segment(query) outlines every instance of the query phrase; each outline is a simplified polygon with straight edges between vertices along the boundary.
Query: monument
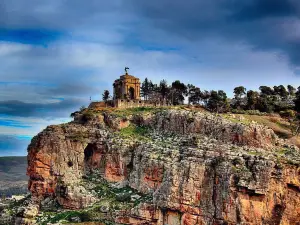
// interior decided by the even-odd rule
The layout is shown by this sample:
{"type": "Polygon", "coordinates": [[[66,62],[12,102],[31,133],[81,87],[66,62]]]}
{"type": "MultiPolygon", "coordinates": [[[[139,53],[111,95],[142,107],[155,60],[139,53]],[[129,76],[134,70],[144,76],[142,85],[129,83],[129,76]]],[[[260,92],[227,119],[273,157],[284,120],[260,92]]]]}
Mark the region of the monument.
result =
{"type": "Polygon", "coordinates": [[[140,79],[128,74],[129,67],[125,67],[125,74],[120,76],[120,78],[114,81],[113,86],[113,99],[105,102],[103,101],[95,102],[91,102],[89,106],[89,108],[104,108],[108,107],[121,108],[148,107],[159,106],[161,106],[165,104],[162,102],[156,103],[158,102],[153,102],[149,100],[141,100],[140,93],[140,79]]]}
{"type": "Polygon", "coordinates": [[[128,74],[128,67],[125,67],[125,74],[120,76],[120,78],[114,81],[113,88],[113,99],[115,100],[119,99],[134,100],[140,100],[140,80],[137,78],[133,76],[128,74]]]}

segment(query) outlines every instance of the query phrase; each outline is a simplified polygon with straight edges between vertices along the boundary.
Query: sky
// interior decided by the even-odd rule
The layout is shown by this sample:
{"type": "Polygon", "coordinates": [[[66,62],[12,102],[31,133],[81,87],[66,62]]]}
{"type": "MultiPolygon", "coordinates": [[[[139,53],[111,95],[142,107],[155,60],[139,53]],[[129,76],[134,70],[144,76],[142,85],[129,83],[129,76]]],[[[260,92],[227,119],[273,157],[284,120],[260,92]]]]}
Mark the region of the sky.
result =
{"type": "Polygon", "coordinates": [[[0,0],[0,156],[17,155],[26,155],[31,138],[50,124],[57,124],[70,121],[70,113],[90,103],[90,97],[95,101],[101,99],[101,95],[106,88],[112,92],[112,82],[123,74],[125,65],[130,68],[129,73],[143,80],[146,76],[156,83],[165,78],[169,83],[175,80],[194,84],[204,90],[225,90],[230,97],[234,87],[242,85],[249,89],[257,89],[262,85],[292,85],[296,87],[300,86],[300,2],[296,0],[169,0],[114,0],[110,1],[88,0],[53,0],[49,1],[31,0],[0,0]]]}

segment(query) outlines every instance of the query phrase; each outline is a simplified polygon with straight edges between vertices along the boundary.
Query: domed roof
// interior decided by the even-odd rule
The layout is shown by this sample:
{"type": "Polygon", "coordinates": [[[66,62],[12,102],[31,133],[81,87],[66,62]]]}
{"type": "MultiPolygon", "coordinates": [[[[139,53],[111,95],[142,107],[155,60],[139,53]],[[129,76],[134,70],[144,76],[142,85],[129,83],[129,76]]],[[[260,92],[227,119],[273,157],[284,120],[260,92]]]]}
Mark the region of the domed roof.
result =
{"type": "Polygon", "coordinates": [[[123,75],[119,78],[124,79],[139,79],[131,75],[127,74],[123,75]]]}

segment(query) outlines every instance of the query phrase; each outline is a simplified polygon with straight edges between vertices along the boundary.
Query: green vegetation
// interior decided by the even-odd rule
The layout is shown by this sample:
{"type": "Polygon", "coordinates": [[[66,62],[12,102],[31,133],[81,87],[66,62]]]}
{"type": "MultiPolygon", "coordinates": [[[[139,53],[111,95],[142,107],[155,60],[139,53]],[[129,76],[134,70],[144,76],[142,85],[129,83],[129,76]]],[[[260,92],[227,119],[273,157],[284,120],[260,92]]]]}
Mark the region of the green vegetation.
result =
{"type": "Polygon", "coordinates": [[[148,195],[141,193],[134,189],[127,186],[122,188],[115,187],[104,179],[99,178],[99,176],[96,172],[86,177],[83,183],[86,187],[90,191],[95,193],[99,199],[96,203],[91,206],[81,210],[77,210],[58,212],[44,212],[38,219],[38,223],[44,225],[51,223],[57,223],[59,222],[63,224],[73,222],[71,223],[84,222],[100,222],[109,225],[115,224],[113,221],[113,216],[115,211],[124,210],[129,210],[142,202],[152,202],[152,195],[148,195]]]}
{"type": "Polygon", "coordinates": [[[121,129],[119,133],[120,133],[121,136],[126,137],[127,137],[144,138],[149,132],[149,128],[145,126],[140,126],[132,125],[131,123],[131,125],[125,128],[121,129]]]}
{"type": "Polygon", "coordinates": [[[150,132],[149,128],[146,126],[139,126],[131,124],[131,125],[127,126],[129,127],[123,128],[118,133],[121,137],[126,138],[138,140],[145,141],[149,140],[149,137],[147,136],[150,132]]]}
{"type": "Polygon", "coordinates": [[[150,113],[154,113],[160,111],[164,109],[166,109],[166,107],[136,107],[136,108],[118,109],[112,111],[111,114],[116,116],[119,117],[124,117],[136,115],[150,113]]]}
{"type": "Polygon", "coordinates": [[[70,224],[70,222],[74,223],[85,222],[93,222],[95,221],[100,222],[106,225],[113,225],[117,224],[113,222],[104,218],[105,216],[100,213],[97,214],[95,211],[91,210],[74,210],[70,211],[66,211],[58,213],[54,213],[48,212],[45,213],[41,216],[37,218],[37,223],[43,225],[52,224],[60,222],[60,224],[70,224]]]}
{"type": "Polygon", "coordinates": [[[117,224],[113,222],[114,218],[115,212],[119,210],[129,210],[142,202],[149,202],[149,203],[153,201],[151,194],[147,195],[142,193],[140,193],[136,190],[127,186],[120,188],[115,187],[110,183],[100,177],[96,170],[94,173],[86,176],[82,184],[85,185],[88,190],[95,193],[99,199],[95,204],[91,206],[81,210],[77,210],[56,212],[45,212],[37,218],[38,224],[45,225],[49,223],[58,223],[58,222],[62,224],[66,223],[91,222],[100,222],[104,224],[110,225],[117,224]]]}
{"type": "Polygon", "coordinates": [[[111,99],[110,92],[107,90],[106,89],[102,95],[102,99],[106,104],[107,102],[107,101],[111,99]]]}
{"type": "Polygon", "coordinates": [[[259,116],[267,115],[267,113],[263,112],[258,111],[260,110],[248,110],[236,109],[232,109],[231,112],[236,114],[240,114],[255,115],[261,115],[259,116]]]}
{"type": "Polygon", "coordinates": [[[100,183],[96,184],[96,186],[94,189],[101,201],[95,205],[102,206],[103,202],[108,203],[110,209],[113,210],[129,209],[138,205],[139,203],[144,202],[152,202],[152,196],[143,194],[128,186],[121,188],[116,188],[111,186],[108,182],[104,181],[100,183]]]}
{"type": "MultiPolygon", "coordinates": [[[[229,101],[226,93],[222,90],[213,90],[209,91],[205,90],[201,91],[200,88],[192,84],[185,84],[177,80],[168,85],[166,80],[162,80],[159,84],[155,84],[146,77],[141,86],[141,95],[145,100],[149,100],[153,102],[159,102],[164,101],[171,105],[178,105],[183,104],[184,98],[187,97],[189,104],[197,105],[202,104],[207,109],[213,112],[225,112],[233,110],[257,110],[260,112],[275,113],[283,112],[289,110],[295,110],[300,113],[300,87],[297,89],[290,85],[285,86],[281,85],[272,87],[264,86],[260,86],[258,91],[248,90],[243,86],[235,87],[233,91],[235,97],[229,101]]],[[[289,113],[291,116],[293,113],[289,113]]]]}
{"type": "Polygon", "coordinates": [[[85,110],[82,115],[82,121],[85,122],[86,122],[93,119],[95,117],[95,113],[91,110],[85,110]]]}

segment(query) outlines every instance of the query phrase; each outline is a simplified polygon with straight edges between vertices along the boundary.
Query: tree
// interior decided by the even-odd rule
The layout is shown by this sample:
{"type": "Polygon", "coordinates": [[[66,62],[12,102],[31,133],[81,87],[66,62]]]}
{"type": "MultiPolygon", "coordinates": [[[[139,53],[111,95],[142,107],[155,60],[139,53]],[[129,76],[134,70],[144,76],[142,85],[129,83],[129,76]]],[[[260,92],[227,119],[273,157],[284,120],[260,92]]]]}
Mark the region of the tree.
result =
{"type": "Polygon", "coordinates": [[[276,95],[279,95],[281,98],[286,99],[289,93],[288,92],[284,86],[282,85],[278,85],[280,86],[275,86],[273,87],[274,91],[275,96],[276,95]]]}
{"type": "Polygon", "coordinates": [[[180,82],[181,81],[177,80],[172,83],[171,92],[172,90],[171,97],[172,98],[171,100],[173,105],[176,105],[183,104],[184,98],[184,97],[187,93],[187,88],[185,84],[180,82]]]}
{"type": "Polygon", "coordinates": [[[244,95],[246,94],[246,88],[242,86],[237,86],[239,87],[234,88],[234,93],[236,98],[240,98],[244,95]]]}
{"type": "MultiPolygon", "coordinates": [[[[150,84],[147,77],[146,79],[145,77],[145,79],[142,84],[141,89],[141,96],[146,100],[148,100],[149,95],[150,91],[150,84]]],[[[152,84],[152,83],[150,80],[151,84],[152,84]]]]}
{"type": "Polygon", "coordinates": [[[151,79],[149,82],[149,94],[159,92],[159,88],[157,84],[152,83],[151,79]]]}
{"type": "Polygon", "coordinates": [[[260,94],[260,98],[258,98],[257,107],[257,109],[263,112],[267,112],[269,113],[274,111],[276,102],[278,101],[278,96],[280,96],[275,94],[279,91],[276,85],[275,88],[275,92],[271,87],[265,86],[260,86],[259,88],[261,92],[260,94]]]}
{"type": "Polygon", "coordinates": [[[195,89],[196,87],[194,85],[190,84],[187,85],[187,91],[188,103],[190,106],[191,100],[192,95],[194,95],[195,89]]]}
{"type": "Polygon", "coordinates": [[[159,89],[159,93],[161,94],[163,100],[165,100],[170,90],[169,89],[168,84],[167,86],[167,81],[163,79],[164,80],[160,81],[159,89]]]}
{"type": "Polygon", "coordinates": [[[253,110],[256,109],[259,97],[259,93],[255,91],[251,90],[250,89],[247,93],[247,109],[253,110]]]}
{"type": "Polygon", "coordinates": [[[227,97],[226,93],[222,90],[218,90],[220,91],[211,91],[207,106],[211,111],[219,113],[220,112],[224,112],[228,110],[228,104],[227,97]]]}
{"type": "Polygon", "coordinates": [[[208,103],[211,93],[209,91],[205,90],[202,92],[201,93],[201,99],[203,102],[205,107],[207,107],[208,103]]]}
{"type": "Polygon", "coordinates": [[[195,104],[199,104],[202,99],[202,94],[200,88],[196,87],[192,89],[191,88],[189,95],[189,103],[195,104]]]}
{"type": "Polygon", "coordinates": [[[287,85],[287,89],[288,89],[289,96],[294,96],[296,91],[296,89],[291,85],[287,85]]]}
{"type": "Polygon", "coordinates": [[[257,103],[257,109],[262,112],[266,112],[269,113],[274,112],[275,107],[274,106],[274,98],[273,100],[272,96],[266,96],[264,97],[259,97],[257,103]]]}
{"type": "Polygon", "coordinates": [[[108,90],[105,90],[103,94],[102,93],[102,98],[105,103],[107,103],[107,101],[111,98],[110,94],[108,90]]]}
{"type": "Polygon", "coordinates": [[[232,105],[236,108],[240,108],[242,105],[242,98],[246,93],[246,88],[242,86],[237,86],[239,87],[234,88],[234,99],[235,103],[232,105]]]}
{"type": "Polygon", "coordinates": [[[297,92],[295,94],[294,105],[295,103],[295,109],[299,114],[300,110],[300,85],[297,89],[297,92]]]}
{"type": "Polygon", "coordinates": [[[267,86],[260,86],[259,89],[261,91],[261,95],[270,96],[268,95],[273,95],[273,89],[267,86]]]}

